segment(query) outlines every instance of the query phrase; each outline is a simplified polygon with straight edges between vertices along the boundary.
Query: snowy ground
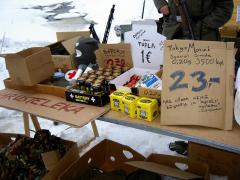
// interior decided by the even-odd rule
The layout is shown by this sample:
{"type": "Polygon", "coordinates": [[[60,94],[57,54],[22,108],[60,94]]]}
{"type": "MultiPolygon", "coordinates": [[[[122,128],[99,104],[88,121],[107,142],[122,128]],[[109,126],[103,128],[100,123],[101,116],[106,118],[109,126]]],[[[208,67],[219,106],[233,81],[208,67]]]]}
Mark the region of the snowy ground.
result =
{"type": "MultiPolygon", "coordinates": [[[[5,53],[16,52],[29,47],[46,45],[52,42],[56,41],[55,34],[56,31],[69,31],[88,30],[90,21],[95,23],[95,29],[101,39],[102,39],[110,10],[113,4],[116,4],[114,18],[108,42],[119,42],[120,38],[116,36],[113,29],[115,25],[126,24],[130,24],[132,20],[141,20],[143,0],[117,0],[103,0],[105,1],[93,0],[89,1],[85,0],[74,0],[70,1],[62,0],[1,0],[0,5],[1,9],[0,14],[0,53],[5,53]],[[62,2],[68,3],[63,9],[64,4],[58,4],[62,2]]],[[[127,145],[146,156],[152,153],[176,154],[168,149],[168,144],[176,139],[174,138],[113,124],[100,121],[96,121],[100,136],[90,145],[92,146],[97,142],[104,138],[110,139],[127,145]]],[[[48,129],[54,134],[77,142],[80,146],[86,144],[89,140],[93,138],[93,133],[90,125],[80,128],[72,128],[66,125],[62,124],[55,126],[52,121],[46,120],[40,118],[41,127],[48,129]]],[[[23,128],[22,113],[0,108],[0,132],[23,133],[23,128]]],[[[158,19],[158,15],[152,1],[150,0],[146,2],[144,18],[158,19]]],[[[8,75],[3,58],[0,58],[0,89],[4,88],[2,80],[8,77],[8,75]]]]}

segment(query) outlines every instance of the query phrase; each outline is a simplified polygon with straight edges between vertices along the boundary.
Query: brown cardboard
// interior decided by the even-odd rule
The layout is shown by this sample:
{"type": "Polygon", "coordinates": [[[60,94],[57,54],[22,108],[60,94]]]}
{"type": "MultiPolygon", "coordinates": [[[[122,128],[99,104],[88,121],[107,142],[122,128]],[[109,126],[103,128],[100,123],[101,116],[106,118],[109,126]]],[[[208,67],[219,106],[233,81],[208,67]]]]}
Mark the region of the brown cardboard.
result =
{"type": "Polygon", "coordinates": [[[131,48],[130,44],[120,43],[118,44],[98,44],[99,48],[96,52],[97,60],[98,65],[101,67],[106,67],[107,65],[116,66],[125,66],[131,68],[133,65],[131,53],[131,48]]]}
{"type": "Polygon", "coordinates": [[[74,31],[76,32],[72,31],[74,32],[56,32],[57,41],[63,41],[69,39],[70,39],[77,36],[86,37],[90,37],[90,32],[88,31],[74,31]]]}
{"type": "Polygon", "coordinates": [[[127,172],[131,172],[137,169],[135,168],[125,164],[126,161],[137,160],[141,161],[145,159],[143,156],[138,153],[127,146],[114,142],[110,140],[104,140],[98,144],[85,154],[81,157],[71,166],[63,172],[59,179],[61,180],[76,179],[88,169],[91,167],[96,167],[108,172],[113,170],[122,169],[127,172]],[[127,156],[124,154],[128,154],[127,156]]]}
{"type": "Polygon", "coordinates": [[[197,160],[205,163],[209,165],[209,173],[221,176],[227,176],[232,180],[238,180],[240,176],[240,155],[235,153],[229,152],[203,145],[202,145],[195,143],[189,142],[188,151],[188,155],[190,159],[197,160]]]}
{"type": "Polygon", "coordinates": [[[55,48],[57,46],[61,48],[65,49],[65,54],[53,54],[52,52],[52,59],[54,63],[55,68],[60,68],[64,70],[74,69],[76,68],[74,60],[75,54],[74,56],[75,50],[75,45],[77,41],[80,37],[88,37],[90,36],[90,32],[88,31],[81,31],[77,32],[57,32],[56,34],[57,38],[57,42],[54,43],[47,46],[51,49],[55,48]]]}
{"type": "Polygon", "coordinates": [[[52,170],[51,170],[41,179],[46,180],[57,180],[61,173],[70,166],[72,165],[75,160],[79,158],[79,153],[77,144],[75,142],[64,140],[67,147],[69,147],[69,149],[66,153],[58,162],[53,168],[52,166],[52,170]]]}
{"type": "Polygon", "coordinates": [[[132,68],[111,81],[110,82],[110,90],[113,91],[117,90],[121,90],[133,93],[135,95],[137,95],[143,97],[153,98],[160,99],[161,95],[161,90],[157,90],[152,88],[148,88],[140,87],[134,88],[136,87],[131,88],[124,86],[123,85],[132,77],[130,76],[136,75],[143,76],[141,75],[150,73],[155,74],[160,78],[161,78],[162,72],[162,70],[147,69],[137,68],[134,67],[132,68]]]}
{"type": "Polygon", "coordinates": [[[49,48],[43,47],[34,47],[12,54],[7,54],[5,58],[6,62],[6,67],[8,70],[13,83],[19,85],[32,86],[51,77],[54,71],[54,67],[51,58],[51,54],[49,48]]]}
{"type": "Polygon", "coordinates": [[[43,83],[39,83],[35,85],[30,87],[28,86],[17,85],[13,84],[12,80],[9,78],[8,78],[3,81],[5,86],[5,88],[9,89],[13,89],[23,91],[32,91],[38,93],[44,94],[48,94],[63,98],[65,98],[65,93],[66,89],[65,87],[55,86],[43,83]]]}
{"type": "Polygon", "coordinates": [[[131,165],[138,168],[146,170],[152,172],[162,175],[173,177],[181,179],[186,179],[184,180],[193,179],[197,179],[204,178],[200,176],[189,172],[186,172],[182,170],[175,168],[160,164],[152,162],[142,161],[129,161],[131,162],[126,162],[126,164],[131,165]]]}
{"type": "Polygon", "coordinates": [[[208,165],[202,162],[183,157],[174,156],[159,154],[151,154],[147,159],[148,162],[152,162],[170,167],[178,169],[177,163],[187,165],[188,169],[185,170],[183,174],[179,173],[182,175],[186,173],[186,172],[191,173],[191,175],[195,174],[195,175],[203,177],[205,180],[209,179],[209,169],[208,165]]]}
{"type": "Polygon", "coordinates": [[[39,94],[35,92],[29,92],[31,91],[26,92],[8,89],[3,89],[5,90],[0,90],[0,106],[3,107],[29,113],[38,116],[53,120],[62,122],[71,125],[81,127],[85,125],[94,120],[109,110],[109,106],[100,107],[96,107],[88,105],[80,104],[69,102],[62,98],[50,95],[44,94],[39,94]]]}
{"type": "Polygon", "coordinates": [[[53,170],[55,166],[56,166],[60,159],[60,154],[56,151],[48,151],[50,152],[43,153],[41,154],[42,158],[43,161],[46,169],[49,170],[53,170]]]}
{"type": "MultiPolygon", "coordinates": [[[[68,150],[64,156],[58,161],[59,162],[50,168],[48,172],[42,179],[47,180],[54,180],[58,179],[59,175],[67,168],[77,159],[79,158],[78,148],[76,143],[71,141],[65,140],[64,141],[65,145],[68,149],[68,150]]],[[[12,137],[16,137],[16,134],[10,134],[0,133],[0,146],[9,144],[12,140],[11,139],[12,137]]],[[[50,160],[52,158],[48,156],[48,160],[50,160]]]]}
{"type": "Polygon", "coordinates": [[[165,41],[164,56],[163,85],[161,104],[161,125],[195,125],[204,126],[228,130],[232,130],[233,108],[233,88],[234,66],[234,56],[235,52],[233,43],[216,42],[208,41],[171,40],[165,41]]]}
{"type": "Polygon", "coordinates": [[[81,36],[77,36],[60,42],[58,42],[48,45],[48,48],[49,46],[51,50],[56,46],[58,46],[64,49],[65,51],[65,55],[61,54],[54,54],[54,52],[52,52],[52,59],[54,63],[55,68],[61,68],[65,70],[71,69],[75,69],[76,68],[74,59],[75,55],[75,45],[77,41],[81,36]]]}

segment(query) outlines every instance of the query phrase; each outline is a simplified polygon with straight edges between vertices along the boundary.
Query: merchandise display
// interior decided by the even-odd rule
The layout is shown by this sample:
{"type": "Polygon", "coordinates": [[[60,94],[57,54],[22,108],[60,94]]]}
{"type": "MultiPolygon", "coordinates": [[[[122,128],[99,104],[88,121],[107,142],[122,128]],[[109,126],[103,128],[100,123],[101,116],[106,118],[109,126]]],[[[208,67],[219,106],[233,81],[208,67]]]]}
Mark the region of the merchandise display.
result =
{"type": "Polygon", "coordinates": [[[42,158],[42,154],[50,151],[54,151],[58,154],[59,158],[63,157],[67,150],[67,148],[64,143],[63,140],[53,135],[47,130],[40,130],[36,132],[33,138],[31,138],[24,136],[17,136],[16,139],[6,146],[0,149],[0,159],[1,163],[0,174],[1,179],[17,179],[21,180],[28,179],[39,179],[45,175],[49,171],[45,167],[44,162],[42,158]]]}
{"type": "Polygon", "coordinates": [[[148,121],[151,121],[158,117],[159,113],[159,104],[157,100],[152,98],[140,97],[133,95],[128,92],[124,92],[124,91],[119,90],[114,92],[110,95],[110,102],[111,110],[112,110],[124,113],[128,115],[128,116],[132,118],[136,118],[148,121]]]}

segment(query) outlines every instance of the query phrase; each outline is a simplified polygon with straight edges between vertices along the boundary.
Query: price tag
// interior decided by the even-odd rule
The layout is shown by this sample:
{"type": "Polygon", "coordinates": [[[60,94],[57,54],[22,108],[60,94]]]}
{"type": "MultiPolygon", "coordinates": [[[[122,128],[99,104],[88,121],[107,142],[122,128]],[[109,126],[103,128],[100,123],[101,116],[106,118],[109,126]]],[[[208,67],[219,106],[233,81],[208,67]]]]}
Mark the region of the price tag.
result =
{"type": "Polygon", "coordinates": [[[125,44],[121,43],[119,44],[99,44],[99,48],[96,52],[97,60],[99,66],[104,67],[108,65],[116,66],[120,66],[124,67],[125,66],[129,67],[129,68],[133,66],[132,63],[131,51],[130,44],[125,44]]]}
{"type": "Polygon", "coordinates": [[[233,95],[233,90],[229,87],[233,87],[233,82],[234,52],[233,43],[202,41],[174,40],[169,41],[165,41],[164,52],[163,87],[161,105],[161,120],[162,124],[173,125],[198,125],[218,128],[223,129],[231,129],[232,125],[233,95]]]}
{"type": "Polygon", "coordinates": [[[166,37],[158,33],[157,32],[157,26],[155,21],[153,20],[146,20],[142,21],[137,21],[132,23],[132,31],[126,32],[124,35],[124,41],[128,43],[131,43],[132,50],[132,54],[134,67],[138,67],[148,69],[156,69],[158,70],[163,63],[163,54],[164,40],[166,40],[166,37]]]}

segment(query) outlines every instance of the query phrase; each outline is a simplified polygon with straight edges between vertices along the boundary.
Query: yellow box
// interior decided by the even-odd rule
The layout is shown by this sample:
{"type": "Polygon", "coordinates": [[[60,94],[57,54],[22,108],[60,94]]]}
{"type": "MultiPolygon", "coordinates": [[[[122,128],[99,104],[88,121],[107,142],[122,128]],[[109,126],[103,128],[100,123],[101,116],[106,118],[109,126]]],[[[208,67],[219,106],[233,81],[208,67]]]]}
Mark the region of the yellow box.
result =
{"type": "Polygon", "coordinates": [[[136,105],[137,101],[141,98],[140,97],[133,95],[129,94],[129,95],[124,96],[122,100],[123,106],[123,112],[129,116],[129,117],[134,118],[135,118],[137,114],[136,105]]]}
{"type": "Polygon", "coordinates": [[[125,95],[129,94],[128,92],[120,91],[117,91],[113,92],[110,96],[110,103],[111,109],[115,111],[119,111],[123,112],[123,105],[122,100],[125,95]]]}
{"type": "Polygon", "coordinates": [[[158,103],[156,99],[154,99],[142,97],[143,98],[140,98],[137,102],[137,118],[139,118],[147,121],[151,121],[156,118],[159,114],[159,112],[158,103]]]}

